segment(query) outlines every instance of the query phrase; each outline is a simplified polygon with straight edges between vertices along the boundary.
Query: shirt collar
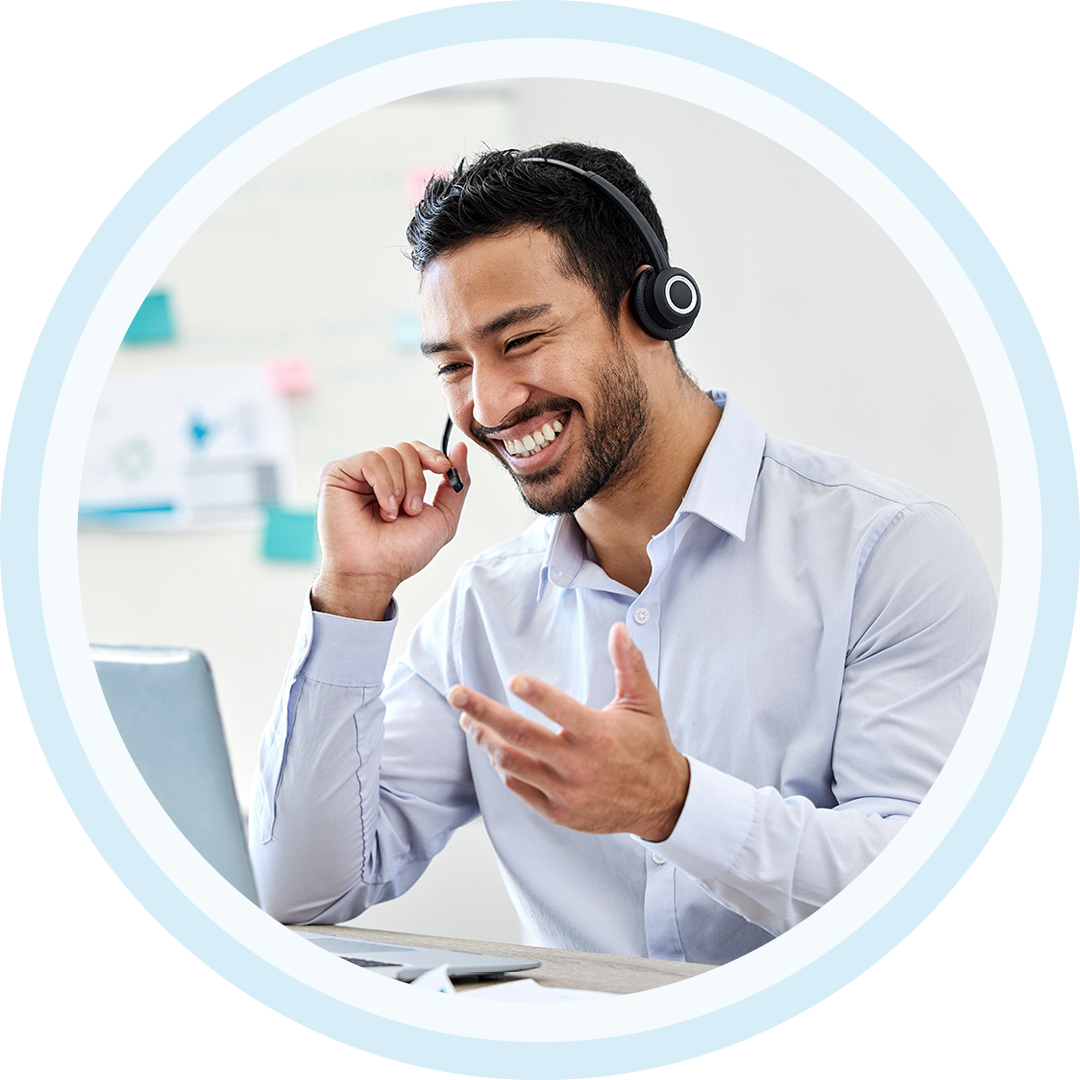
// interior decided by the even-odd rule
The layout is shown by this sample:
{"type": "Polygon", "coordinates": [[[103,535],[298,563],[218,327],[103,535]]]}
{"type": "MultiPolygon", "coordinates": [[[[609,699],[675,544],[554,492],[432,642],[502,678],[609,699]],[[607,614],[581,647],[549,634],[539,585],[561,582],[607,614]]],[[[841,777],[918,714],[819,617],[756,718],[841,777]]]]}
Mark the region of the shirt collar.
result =
{"type": "Polygon", "coordinates": [[[723,415],[704,453],[675,519],[689,513],[695,514],[742,541],[745,541],[750,509],[759,474],[766,441],[765,431],[723,390],[709,392],[712,399],[723,411],[723,415]]]}
{"type": "Polygon", "coordinates": [[[586,539],[572,514],[558,516],[550,529],[548,546],[540,571],[537,596],[537,602],[541,600],[548,582],[564,588],[569,586],[579,570],[584,559],[586,539]]]}
{"type": "MultiPolygon", "coordinates": [[[[710,391],[711,398],[723,411],[723,415],[700,461],[681,505],[675,516],[675,522],[687,514],[695,514],[741,541],[745,540],[750,509],[766,441],[765,433],[741,407],[724,390],[710,391]]],[[[586,540],[573,515],[561,515],[550,528],[548,545],[539,575],[537,601],[541,599],[548,581],[560,587],[569,587],[580,570],[585,557],[586,540]]]]}

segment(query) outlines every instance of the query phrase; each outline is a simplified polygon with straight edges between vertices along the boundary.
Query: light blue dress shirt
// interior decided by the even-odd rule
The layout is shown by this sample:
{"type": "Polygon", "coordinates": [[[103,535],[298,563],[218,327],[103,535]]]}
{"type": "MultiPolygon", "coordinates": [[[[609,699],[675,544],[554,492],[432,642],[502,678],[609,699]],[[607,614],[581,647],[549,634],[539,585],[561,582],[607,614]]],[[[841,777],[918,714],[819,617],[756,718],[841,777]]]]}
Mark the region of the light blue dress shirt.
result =
{"type": "Polygon", "coordinates": [[[572,517],[540,519],[520,537],[487,550],[462,567],[452,588],[421,623],[382,689],[397,613],[393,604],[385,622],[366,622],[307,612],[275,715],[264,737],[252,817],[251,851],[260,896],[267,910],[285,922],[341,922],[410,887],[455,829],[481,813],[529,941],[561,948],[722,964],[749,951],[813,913],[862,871],[918,807],[958,736],[981,676],[994,622],[995,596],[982,560],[963,526],[947,508],[896,482],[863,472],[847,460],[766,435],[736,403],[717,392],[723,415],[673,522],[648,544],[652,575],[640,595],[607,577],[572,517]],[[463,735],[445,693],[463,682],[552,727],[505,690],[512,673],[534,674],[598,709],[613,699],[614,681],[606,646],[609,627],[621,619],[646,658],[675,744],[691,761],[691,783],[682,815],[668,840],[651,844],[631,835],[590,835],[548,823],[503,786],[484,752],[463,735]]]}

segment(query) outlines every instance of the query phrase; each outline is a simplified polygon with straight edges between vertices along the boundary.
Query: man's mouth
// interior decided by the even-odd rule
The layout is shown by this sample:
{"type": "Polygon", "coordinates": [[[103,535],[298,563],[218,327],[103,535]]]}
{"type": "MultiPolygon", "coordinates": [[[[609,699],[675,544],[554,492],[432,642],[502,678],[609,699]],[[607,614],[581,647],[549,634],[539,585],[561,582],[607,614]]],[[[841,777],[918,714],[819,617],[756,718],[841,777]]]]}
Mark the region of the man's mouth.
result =
{"type": "Polygon", "coordinates": [[[504,449],[510,457],[520,459],[532,457],[556,441],[564,426],[564,419],[556,418],[543,424],[538,428],[519,437],[499,440],[503,443],[504,449]]]}

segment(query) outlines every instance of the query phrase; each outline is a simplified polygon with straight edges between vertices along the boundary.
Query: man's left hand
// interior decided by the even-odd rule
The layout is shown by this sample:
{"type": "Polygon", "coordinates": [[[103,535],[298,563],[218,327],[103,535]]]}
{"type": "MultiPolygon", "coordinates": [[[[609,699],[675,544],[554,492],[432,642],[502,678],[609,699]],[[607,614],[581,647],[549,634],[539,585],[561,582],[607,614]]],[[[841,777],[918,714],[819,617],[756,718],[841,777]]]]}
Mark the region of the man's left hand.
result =
{"type": "Polygon", "coordinates": [[[608,643],[615,674],[616,692],[613,701],[602,710],[590,709],[554,687],[532,676],[516,675],[509,681],[510,692],[561,726],[555,733],[472,689],[455,685],[448,694],[449,703],[462,710],[461,727],[487,754],[506,786],[549,821],[581,831],[596,833],[632,833],[652,842],[667,839],[679,818],[689,786],[690,765],[672,744],[657,692],[640,651],[632,642],[624,623],[613,625],[608,643]]]}

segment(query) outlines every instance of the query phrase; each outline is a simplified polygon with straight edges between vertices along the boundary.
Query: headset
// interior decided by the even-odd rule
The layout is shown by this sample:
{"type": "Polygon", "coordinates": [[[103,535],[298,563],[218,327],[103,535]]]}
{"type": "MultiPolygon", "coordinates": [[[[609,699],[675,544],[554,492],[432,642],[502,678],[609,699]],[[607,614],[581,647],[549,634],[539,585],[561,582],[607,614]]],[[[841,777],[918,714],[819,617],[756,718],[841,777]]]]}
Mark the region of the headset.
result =
{"type": "Polygon", "coordinates": [[[671,265],[660,241],[652,227],[631,200],[607,179],[592,171],[553,158],[529,157],[520,161],[547,164],[565,169],[581,177],[614,201],[630,219],[647,247],[652,264],[638,275],[631,294],[631,310],[638,325],[652,337],[662,340],[676,340],[686,335],[700,311],[700,292],[696,282],[687,271],[671,265]]]}
{"type": "MultiPolygon", "coordinates": [[[[616,203],[629,218],[647,247],[652,264],[638,274],[631,292],[631,311],[637,324],[653,338],[670,341],[679,339],[689,331],[700,311],[700,291],[695,280],[687,271],[671,265],[656,233],[640,211],[627,196],[608,180],[594,172],[554,158],[526,157],[521,162],[541,163],[565,169],[581,177],[616,203]]],[[[464,485],[455,469],[451,469],[445,477],[457,493],[464,485]]],[[[453,422],[447,418],[442,444],[443,454],[447,452],[453,422]]]]}

